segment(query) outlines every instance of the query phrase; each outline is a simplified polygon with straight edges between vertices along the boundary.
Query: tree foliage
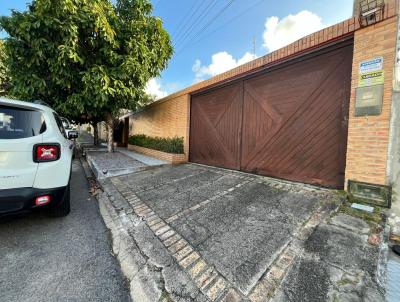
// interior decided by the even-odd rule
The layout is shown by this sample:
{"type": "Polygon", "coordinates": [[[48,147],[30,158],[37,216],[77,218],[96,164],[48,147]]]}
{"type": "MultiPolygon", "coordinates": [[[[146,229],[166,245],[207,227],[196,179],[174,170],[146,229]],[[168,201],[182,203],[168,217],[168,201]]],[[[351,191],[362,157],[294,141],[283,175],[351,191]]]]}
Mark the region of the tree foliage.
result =
{"type": "Polygon", "coordinates": [[[9,87],[9,82],[8,69],[6,63],[6,58],[4,46],[4,41],[0,39],[0,96],[2,96],[6,95],[9,87]]]}
{"type": "Polygon", "coordinates": [[[12,94],[25,100],[40,99],[52,105],[71,119],[99,119],[110,118],[122,108],[134,109],[147,97],[144,91],[145,85],[150,78],[158,76],[165,67],[172,54],[172,48],[169,35],[163,28],[162,22],[159,18],[152,16],[152,6],[148,0],[117,0],[115,6],[108,0],[33,0],[25,12],[13,11],[10,16],[0,18],[0,25],[9,35],[5,42],[5,50],[8,57],[7,63],[10,73],[12,94]]]}

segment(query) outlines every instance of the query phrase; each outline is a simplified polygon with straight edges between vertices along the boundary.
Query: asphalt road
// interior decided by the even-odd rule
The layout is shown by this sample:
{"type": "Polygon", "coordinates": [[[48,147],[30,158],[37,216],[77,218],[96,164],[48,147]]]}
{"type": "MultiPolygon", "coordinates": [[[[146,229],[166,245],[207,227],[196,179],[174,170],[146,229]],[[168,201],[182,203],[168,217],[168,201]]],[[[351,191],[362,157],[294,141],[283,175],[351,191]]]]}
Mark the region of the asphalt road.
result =
{"type": "Polygon", "coordinates": [[[73,167],[73,173],[71,182],[71,212],[66,218],[48,218],[45,213],[37,212],[19,217],[0,218],[0,301],[10,302],[37,301],[130,301],[129,292],[118,263],[111,253],[109,233],[104,224],[100,215],[96,199],[90,196],[88,192],[88,185],[79,161],[75,160],[73,167]]]}

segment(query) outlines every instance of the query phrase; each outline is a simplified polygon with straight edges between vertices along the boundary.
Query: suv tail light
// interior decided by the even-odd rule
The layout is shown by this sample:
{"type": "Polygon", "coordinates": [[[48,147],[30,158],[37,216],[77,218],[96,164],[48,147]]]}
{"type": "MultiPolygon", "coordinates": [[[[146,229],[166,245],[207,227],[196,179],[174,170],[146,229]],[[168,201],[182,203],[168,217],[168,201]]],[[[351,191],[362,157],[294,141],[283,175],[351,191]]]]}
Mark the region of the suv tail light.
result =
{"type": "Polygon", "coordinates": [[[61,155],[61,151],[60,146],[59,144],[36,144],[33,149],[33,161],[38,163],[43,162],[48,162],[55,161],[59,159],[61,155]]]}
{"type": "Polygon", "coordinates": [[[47,204],[50,203],[51,199],[52,198],[48,195],[44,195],[46,196],[40,196],[35,199],[35,202],[36,206],[42,206],[47,204]]]}

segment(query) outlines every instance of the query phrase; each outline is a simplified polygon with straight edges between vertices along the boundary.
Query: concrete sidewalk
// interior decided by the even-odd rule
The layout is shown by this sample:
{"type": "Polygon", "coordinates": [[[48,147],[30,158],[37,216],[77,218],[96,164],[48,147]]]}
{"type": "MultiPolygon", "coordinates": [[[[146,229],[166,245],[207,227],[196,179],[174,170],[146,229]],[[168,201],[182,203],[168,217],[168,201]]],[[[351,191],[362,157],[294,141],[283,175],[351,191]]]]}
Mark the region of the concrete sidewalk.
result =
{"type": "Polygon", "coordinates": [[[341,197],[333,192],[299,184],[294,184],[237,172],[191,164],[175,166],[165,166],[136,173],[102,180],[102,185],[105,191],[100,200],[103,215],[114,236],[114,250],[130,283],[131,294],[139,295],[142,301],[255,301],[384,301],[384,290],[381,284],[382,276],[379,272],[382,253],[380,249],[367,243],[370,226],[361,220],[336,212],[341,197]]]}
{"type": "Polygon", "coordinates": [[[132,151],[128,150],[125,148],[118,148],[112,153],[108,153],[105,148],[84,147],[84,150],[86,157],[88,163],[92,169],[97,179],[103,179],[132,173],[149,169],[153,167],[157,167],[168,164],[167,162],[132,151]]]}

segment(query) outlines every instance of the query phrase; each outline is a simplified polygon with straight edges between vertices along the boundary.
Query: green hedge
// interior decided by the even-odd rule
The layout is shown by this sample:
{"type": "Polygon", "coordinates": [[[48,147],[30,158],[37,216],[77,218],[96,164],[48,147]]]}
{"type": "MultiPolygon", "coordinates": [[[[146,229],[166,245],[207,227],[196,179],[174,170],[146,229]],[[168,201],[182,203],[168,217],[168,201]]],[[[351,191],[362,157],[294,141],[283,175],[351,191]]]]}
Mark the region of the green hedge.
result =
{"type": "Polygon", "coordinates": [[[128,142],[129,144],[143,147],[147,148],[161,151],[169,153],[179,154],[183,154],[184,152],[183,137],[179,138],[179,137],[170,138],[152,137],[147,136],[142,134],[130,136],[128,142]]]}

